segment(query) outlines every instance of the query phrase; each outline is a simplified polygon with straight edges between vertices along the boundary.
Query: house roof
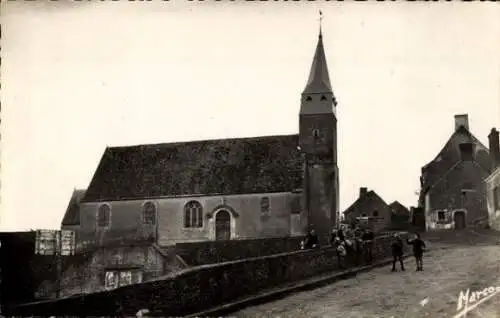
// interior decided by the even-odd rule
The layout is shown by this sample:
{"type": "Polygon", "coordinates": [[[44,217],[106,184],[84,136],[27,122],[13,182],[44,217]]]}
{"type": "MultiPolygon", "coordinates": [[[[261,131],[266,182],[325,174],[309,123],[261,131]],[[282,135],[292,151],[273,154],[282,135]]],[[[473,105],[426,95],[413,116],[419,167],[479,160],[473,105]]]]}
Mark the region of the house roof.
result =
{"type": "Polygon", "coordinates": [[[491,159],[489,155],[489,150],[468,130],[461,125],[451,136],[436,157],[430,162],[422,168],[422,187],[424,193],[433,186],[448,170],[452,169],[455,164],[461,160],[459,146],[461,143],[470,142],[476,145],[476,155],[475,160],[481,168],[487,172],[491,169],[491,159]]]}
{"type": "Polygon", "coordinates": [[[298,135],[273,136],[196,141],[106,148],[98,167],[88,188],[82,202],[105,201],[198,195],[220,195],[281,192],[293,191],[302,187],[302,164],[301,155],[298,149],[298,135]]]}
{"type": "MultiPolygon", "coordinates": [[[[481,177],[484,179],[490,174],[482,168],[476,161],[458,161],[458,162],[437,180],[433,186],[437,185],[444,180],[445,180],[448,175],[457,170],[462,170],[464,166],[470,165],[473,166],[477,167],[478,174],[481,174],[481,177]]],[[[468,182],[464,182],[464,183],[460,185],[466,188],[470,187],[472,183],[468,182]]]]}
{"type": "Polygon", "coordinates": [[[355,210],[357,206],[366,200],[375,200],[380,202],[385,205],[387,205],[387,204],[375,191],[371,190],[367,192],[367,193],[360,197],[349,206],[342,214],[347,215],[355,210]]]}
{"type": "Polygon", "coordinates": [[[397,201],[393,201],[389,206],[394,212],[395,214],[400,215],[405,214],[409,215],[410,213],[410,211],[403,205],[399,202],[397,201]]]}
{"type": "Polygon", "coordinates": [[[83,189],[74,189],[64,216],[62,221],[62,225],[75,225],[79,224],[79,204],[85,194],[85,190],[83,189]]]}

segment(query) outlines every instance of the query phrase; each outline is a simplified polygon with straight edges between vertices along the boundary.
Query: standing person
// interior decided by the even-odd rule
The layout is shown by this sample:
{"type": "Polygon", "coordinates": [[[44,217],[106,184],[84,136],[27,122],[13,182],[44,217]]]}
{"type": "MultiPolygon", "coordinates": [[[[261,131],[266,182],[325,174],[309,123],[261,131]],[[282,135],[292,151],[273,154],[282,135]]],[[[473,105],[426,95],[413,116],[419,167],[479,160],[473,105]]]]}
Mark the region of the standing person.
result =
{"type": "Polygon", "coordinates": [[[416,271],[423,271],[423,253],[426,247],[426,246],[423,240],[421,240],[420,235],[421,234],[415,233],[415,238],[411,241],[408,237],[407,239],[407,243],[411,245],[413,245],[413,251],[416,262],[417,267],[416,271]]]}
{"type": "Polygon", "coordinates": [[[365,261],[369,263],[371,263],[373,259],[372,253],[373,249],[373,243],[374,237],[373,232],[370,231],[372,230],[366,229],[363,232],[362,239],[364,244],[365,256],[365,261]]]}
{"type": "Polygon", "coordinates": [[[344,269],[345,267],[344,265],[345,261],[344,261],[347,254],[347,251],[345,246],[345,242],[340,240],[338,237],[336,237],[334,242],[334,246],[336,250],[338,261],[339,270],[340,269],[344,269]]]}
{"type": "Polygon", "coordinates": [[[396,262],[399,261],[401,268],[402,271],[405,271],[403,260],[403,242],[400,237],[398,233],[397,233],[395,234],[394,235],[394,240],[391,246],[392,250],[393,260],[392,272],[396,272],[396,262]]]}
{"type": "Polygon", "coordinates": [[[316,234],[314,229],[311,229],[309,233],[307,235],[305,239],[305,243],[304,245],[305,249],[312,249],[317,247],[318,245],[318,238],[316,234]]]}
{"type": "Polygon", "coordinates": [[[334,228],[334,231],[333,229],[330,237],[330,245],[334,246],[335,244],[335,243],[337,236],[337,232],[334,228]]]}
{"type": "Polygon", "coordinates": [[[344,232],[342,228],[341,228],[337,231],[337,235],[340,240],[343,241],[345,240],[344,232]]]}

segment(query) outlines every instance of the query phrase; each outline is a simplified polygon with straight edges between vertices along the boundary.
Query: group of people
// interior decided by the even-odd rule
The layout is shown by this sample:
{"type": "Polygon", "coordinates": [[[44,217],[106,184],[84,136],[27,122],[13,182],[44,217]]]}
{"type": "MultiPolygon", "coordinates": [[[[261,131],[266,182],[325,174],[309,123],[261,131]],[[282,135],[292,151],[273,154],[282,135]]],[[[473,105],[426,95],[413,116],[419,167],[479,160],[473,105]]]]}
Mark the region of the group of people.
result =
{"type": "MultiPolygon", "coordinates": [[[[364,253],[364,257],[366,262],[370,263],[373,259],[372,255],[372,251],[374,235],[371,230],[358,228],[345,230],[341,228],[340,229],[332,231],[329,244],[336,248],[339,265],[340,268],[344,268],[346,261],[352,261],[358,264],[361,259],[363,251],[364,253]]],[[[305,240],[301,241],[301,249],[313,249],[319,247],[319,240],[313,228],[306,236],[305,240]]]]}
{"type": "MultiPolygon", "coordinates": [[[[372,231],[368,229],[355,228],[354,230],[346,230],[340,229],[332,231],[330,241],[330,245],[336,248],[339,265],[340,268],[345,268],[345,263],[348,259],[359,265],[362,255],[367,263],[371,263],[373,259],[372,255],[374,235],[372,231]]],[[[393,259],[392,266],[392,271],[396,272],[396,265],[399,261],[402,272],[405,271],[404,263],[403,259],[404,255],[404,243],[400,235],[397,232],[391,245],[393,259]]],[[[406,243],[413,246],[413,254],[415,258],[417,267],[416,271],[423,271],[423,253],[426,247],[424,241],[421,239],[420,234],[416,233],[413,239],[406,238],[406,243]]],[[[305,240],[301,241],[301,249],[313,249],[319,247],[319,239],[313,228],[306,236],[305,240]]]]}
{"type": "MultiPolygon", "coordinates": [[[[425,242],[421,239],[420,234],[416,233],[413,239],[406,238],[406,244],[412,245],[413,249],[413,253],[415,258],[417,267],[416,271],[423,271],[423,253],[426,247],[425,242]]],[[[400,266],[402,271],[406,271],[405,270],[403,258],[404,254],[404,245],[403,241],[397,232],[394,236],[394,240],[391,245],[393,258],[392,268],[392,272],[396,272],[396,264],[399,260],[400,266]]]]}

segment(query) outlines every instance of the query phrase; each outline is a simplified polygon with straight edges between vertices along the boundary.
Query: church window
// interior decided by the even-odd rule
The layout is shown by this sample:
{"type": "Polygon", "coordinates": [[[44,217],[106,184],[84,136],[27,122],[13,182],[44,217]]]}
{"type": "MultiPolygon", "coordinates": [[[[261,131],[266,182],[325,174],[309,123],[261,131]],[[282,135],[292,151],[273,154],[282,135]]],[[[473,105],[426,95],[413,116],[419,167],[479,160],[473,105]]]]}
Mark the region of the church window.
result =
{"type": "Polygon", "coordinates": [[[270,202],[268,197],[263,197],[261,200],[261,213],[264,214],[268,214],[270,210],[270,202]]]}
{"type": "Polygon", "coordinates": [[[143,215],[143,223],[146,224],[155,225],[156,223],[156,218],[157,214],[156,205],[152,202],[146,202],[143,206],[142,217],[143,215]]]}
{"type": "Polygon", "coordinates": [[[321,100],[322,101],[327,100],[326,96],[322,95],[321,100]]]}
{"type": "Polygon", "coordinates": [[[107,204],[101,204],[103,205],[99,206],[97,219],[98,227],[109,227],[110,225],[110,221],[111,209],[109,205],[107,204]]]}
{"type": "Polygon", "coordinates": [[[312,100],[311,96],[308,96],[306,99],[306,101],[311,101],[312,100]]]}
{"type": "Polygon", "coordinates": [[[300,214],[301,212],[301,198],[300,196],[296,196],[292,198],[291,205],[291,213],[294,214],[300,214]]]}
{"type": "Polygon", "coordinates": [[[373,210],[373,215],[374,217],[378,217],[379,214],[377,210],[375,210],[374,212],[373,210]]]}
{"type": "Polygon", "coordinates": [[[197,201],[190,201],[185,205],[184,214],[184,227],[187,228],[199,228],[203,227],[203,209],[201,204],[197,201]]]}
{"type": "Polygon", "coordinates": [[[443,211],[438,211],[438,221],[445,221],[445,212],[443,211]]]}

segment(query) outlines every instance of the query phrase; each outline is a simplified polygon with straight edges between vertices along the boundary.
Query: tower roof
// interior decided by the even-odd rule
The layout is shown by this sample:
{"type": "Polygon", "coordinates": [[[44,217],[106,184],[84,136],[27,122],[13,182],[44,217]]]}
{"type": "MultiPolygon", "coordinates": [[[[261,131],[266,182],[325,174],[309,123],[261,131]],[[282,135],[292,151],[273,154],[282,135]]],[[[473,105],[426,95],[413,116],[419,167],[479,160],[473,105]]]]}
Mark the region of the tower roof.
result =
{"type": "Polygon", "coordinates": [[[321,30],[320,29],[319,37],[308,80],[305,88],[303,94],[323,93],[330,93],[332,92],[326,60],[323,43],[321,30]]]}

